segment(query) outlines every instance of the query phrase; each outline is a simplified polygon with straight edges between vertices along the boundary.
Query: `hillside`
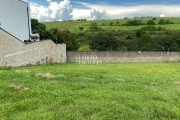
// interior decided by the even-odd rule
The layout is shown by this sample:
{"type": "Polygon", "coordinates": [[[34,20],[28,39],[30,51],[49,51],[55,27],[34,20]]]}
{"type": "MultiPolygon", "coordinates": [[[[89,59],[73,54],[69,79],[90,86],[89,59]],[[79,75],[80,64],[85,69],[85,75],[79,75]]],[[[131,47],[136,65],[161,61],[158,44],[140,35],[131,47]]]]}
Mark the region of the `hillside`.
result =
{"type": "MultiPolygon", "coordinates": [[[[79,27],[82,26],[84,27],[84,30],[87,30],[91,24],[93,22],[97,22],[97,26],[98,26],[105,30],[135,30],[139,29],[144,26],[146,26],[147,25],[133,26],[122,26],[123,23],[124,25],[127,21],[134,20],[140,20],[145,24],[148,20],[152,20],[152,18],[132,18],[130,19],[122,19],[106,20],[102,20],[86,21],[70,21],[54,22],[46,22],[42,23],[47,26],[45,27],[48,29],[54,28],[58,28],[60,30],[64,29],[68,29],[72,32],[75,33],[80,32],[79,27]],[[111,24],[113,25],[110,25],[111,24]]],[[[163,18],[156,18],[156,20],[154,20],[156,24],[155,26],[161,26],[167,29],[174,30],[180,30],[180,18],[178,17],[167,17],[162,19],[169,20],[174,23],[173,24],[163,25],[158,25],[158,21],[163,18]]]]}
{"type": "Polygon", "coordinates": [[[69,21],[65,22],[67,21],[64,21],[60,22],[46,22],[42,23],[46,26],[47,29],[56,28],[58,28],[60,30],[64,29],[68,29],[75,26],[84,23],[81,21],[69,21]]]}
{"type": "Polygon", "coordinates": [[[51,28],[56,28],[60,30],[66,29],[73,35],[76,40],[77,44],[79,45],[79,49],[77,50],[84,51],[96,50],[101,51],[107,51],[111,50],[116,51],[134,51],[138,50],[145,51],[162,51],[162,47],[165,51],[180,51],[180,42],[179,38],[180,28],[180,18],[178,17],[173,17],[169,18],[139,18],[125,19],[105,20],[83,21],[71,21],[42,23],[47,26],[47,30],[51,30],[51,28]]]}

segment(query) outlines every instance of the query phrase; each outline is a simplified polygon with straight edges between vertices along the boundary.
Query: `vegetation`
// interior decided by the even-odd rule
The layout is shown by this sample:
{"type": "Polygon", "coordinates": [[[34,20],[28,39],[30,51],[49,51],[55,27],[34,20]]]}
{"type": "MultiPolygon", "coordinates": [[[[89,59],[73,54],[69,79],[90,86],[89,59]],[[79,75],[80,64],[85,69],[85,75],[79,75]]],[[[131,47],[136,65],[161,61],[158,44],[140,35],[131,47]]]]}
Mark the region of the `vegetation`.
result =
{"type": "Polygon", "coordinates": [[[0,119],[12,119],[17,120],[32,119],[62,119],[60,120],[74,119],[125,119],[129,120],[134,119],[167,119],[180,120],[180,80],[180,70],[179,63],[109,63],[107,64],[81,65],[77,64],[55,64],[35,66],[31,67],[13,68],[0,68],[0,100],[1,104],[0,111],[0,119]]]}
{"type": "MultiPolygon", "coordinates": [[[[84,20],[74,21],[60,22],[56,22],[57,29],[60,30],[61,28],[60,26],[65,24],[68,26],[72,25],[71,27],[67,28],[70,34],[72,35],[76,42],[76,46],[73,50],[87,51],[96,50],[101,50],[106,51],[111,50],[122,51],[126,50],[127,51],[135,51],[139,50],[144,51],[180,51],[180,35],[179,37],[180,31],[180,27],[179,18],[169,18],[143,17],[139,18],[135,17],[137,18],[129,19],[130,18],[115,20],[106,20],[88,21],[84,20]],[[112,37],[109,38],[108,35],[112,35],[113,36],[113,40],[111,39],[112,37]],[[84,47],[82,46],[86,46],[86,49],[80,49],[84,47]],[[112,46],[107,46],[110,45],[112,46]]],[[[50,24],[53,26],[54,24],[55,23],[42,23],[48,26],[50,29],[50,24]]]]}
{"type": "Polygon", "coordinates": [[[159,24],[172,24],[174,23],[169,20],[160,19],[158,23],[159,24]]]}
{"type": "Polygon", "coordinates": [[[92,38],[91,42],[90,43],[91,49],[99,51],[111,51],[118,50],[118,42],[115,38],[113,34],[111,32],[109,33],[100,33],[92,38]]]}
{"type": "Polygon", "coordinates": [[[60,30],[68,29],[82,23],[84,23],[84,21],[64,21],[60,22],[56,21],[57,22],[46,22],[42,23],[47,26],[45,27],[48,29],[54,28],[58,28],[60,30]]]}
{"type": "Polygon", "coordinates": [[[46,28],[44,24],[38,22],[38,20],[34,19],[31,20],[32,26],[32,32],[35,33],[39,33],[40,35],[40,39],[42,40],[46,39],[50,39],[54,41],[56,44],[65,43],[67,48],[67,50],[77,50],[79,47],[78,43],[76,41],[75,37],[71,34],[70,33],[67,29],[61,30],[60,30],[57,28],[52,28],[48,30],[46,30],[46,28]]]}
{"type": "Polygon", "coordinates": [[[128,21],[124,24],[122,25],[127,26],[136,26],[143,25],[143,24],[141,20],[130,20],[132,21],[128,21]]]}
{"type": "Polygon", "coordinates": [[[146,24],[149,25],[155,25],[155,24],[154,20],[148,20],[146,24]]]}

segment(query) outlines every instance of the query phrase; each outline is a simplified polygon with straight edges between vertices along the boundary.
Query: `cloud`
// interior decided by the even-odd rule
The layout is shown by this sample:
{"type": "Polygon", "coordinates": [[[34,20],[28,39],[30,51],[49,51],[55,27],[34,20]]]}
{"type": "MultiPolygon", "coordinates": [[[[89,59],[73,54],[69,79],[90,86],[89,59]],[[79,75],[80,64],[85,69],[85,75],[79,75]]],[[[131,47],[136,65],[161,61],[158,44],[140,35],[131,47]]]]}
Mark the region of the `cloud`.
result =
{"type": "Polygon", "coordinates": [[[47,21],[59,21],[72,19],[73,15],[71,15],[71,14],[73,10],[71,3],[70,5],[70,0],[66,0],[60,1],[58,4],[58,0],[47,0],[49,6],[46,7],[46,6],[39,5],[35,3],[31,3],[31,14],[32,18],[35,18],[42,22],[47,21]]]}
{"type": "Polygon", "coordinates": [[[88,9],[77,8],[73,8],[73,13],[72,11],[73,19],[89,19],[90,15],[90,10],[88,9]]]}
{"type": "Polygon", "coordinates": [[[98,9],[94,9],[90,11],[90,19],[93,20],[97,20],[108,19],[108,13],[104,10],[98,9]]]}
{"type": "Polygon", "coordinates": [[[161,13],[160,17],[166,17],[166,15],[162,14],[161,13]]]}
{"type": "MultiPolygon", "coordinates": [[[[90,10],[95,9],[100,9],[104,10],[109,13],[109,18],[112,19],[116,19],[122,17],[120,16],[129,17],[133,17],[150,16],[160,16],[162,13],[166,15],[166,17],[179,17],[180,15],[180,5],[166,4],[152,4],[136,5],[138,4],[130,5],[116,5],[102,4],[104,5],[98,4],[93,4],[82,2],[77,2],[77,3],[90,10]]],[[[77,15],[72,14],[75,16],[77,15]]]]}
{"type": "Polygon", "coordinates": [[[38,19],[42,22],[47,21],[58,21],[73,19],[86,19],[90,20],[95,19],[107,19],[107,18],[111,19],[115,19],[122,18],[122,16],[127,17],[134,17],[151,16],[155,16],[159,17],[162,14],[167,16],[165,17],[180,17],[180,5],[166,4],[145,4],[137,5],[139,4],[123,5],[119,5],[101,4],[103,3],[99,4],[98,3],[94,4],[83,2],[72,1],[74,7],[72,7],[70,0],[47,0],[48,4],[48,6],[43,6],[36,3],[31,3],[31,16],[34,18],[38,19]]]}
{"type": "Polygon", "coordinates": [[[161,5],[163,4],[157,5],[134,5],[128,6],[112,5],[98,5],[88,4],[80,3],[83,5],[89,8],[89,9],[93,9],[95,8],[99,9],[103,9],[107,11],[109,14],[110,19],[116,19],[120,17],[121,16],[129,17],[144,16],[158,16],[163,13],[164,14],[168,17],[172,17],[179,16],[180,14],[180,5],[161,5]]]}
{"type": "Polygon", "coordinates": [[[47,2],[55,2],[59,3],[63,0],[47,0],[47,2]]]}

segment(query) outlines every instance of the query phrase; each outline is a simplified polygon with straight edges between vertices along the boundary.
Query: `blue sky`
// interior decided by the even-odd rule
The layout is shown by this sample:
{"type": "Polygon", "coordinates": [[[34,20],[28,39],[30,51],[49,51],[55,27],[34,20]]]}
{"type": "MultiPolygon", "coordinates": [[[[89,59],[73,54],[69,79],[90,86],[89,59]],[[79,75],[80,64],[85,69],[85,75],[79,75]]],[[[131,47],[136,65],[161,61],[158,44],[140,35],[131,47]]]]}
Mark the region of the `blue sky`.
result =
{"type": "MultiPolygon", "coordinates": [[[[76,1],[90,3],[96,4],[97,3],[103,3],[108,4],[115,5],[119,4],[117,5],[125,5],[140,4],[180,4],[180,0],[92,0],[94,1],[90,0],[78,0],[76,1]]],[[[30,1],[41,4],[46,5],[47,5],[47,1],[45,0],[30,0],[30,1]]],[[[75,2],[76,2],[75,0],[71,0],[73,6],[74,1],[75,2]]]]}
{"type": "Polygon", "coordinates": [[[180,17],[180,0],[30,0],[32,17],[40,20],[41,21],[51,21],[75,19],[79,19],[83,18],[91,20],[98,19],[120,19],[124,17],[140,17],[144,16],[169,17],[180,17]]]}

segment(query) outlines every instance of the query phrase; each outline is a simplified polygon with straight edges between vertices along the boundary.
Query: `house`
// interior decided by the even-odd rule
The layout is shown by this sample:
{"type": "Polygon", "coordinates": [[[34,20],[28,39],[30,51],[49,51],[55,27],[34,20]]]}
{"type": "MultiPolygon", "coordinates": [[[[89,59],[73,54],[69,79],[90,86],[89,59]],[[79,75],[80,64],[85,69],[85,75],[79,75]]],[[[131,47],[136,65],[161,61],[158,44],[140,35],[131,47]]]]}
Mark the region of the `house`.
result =
{"type": "MultiPolygon", "coordinates": [[[[31,23],[30,12],[29,1],[26,2],[21,0],[0,0],[0,28],[1,28],[15,37],[20,40],[23,41],[31,40],[31,36],[37,36],[39,39],[39,35],[37,34],[32,34],[31,31],[31,23]]],[[[38,38],[37,40],[39,40],[38,38]]]]}

